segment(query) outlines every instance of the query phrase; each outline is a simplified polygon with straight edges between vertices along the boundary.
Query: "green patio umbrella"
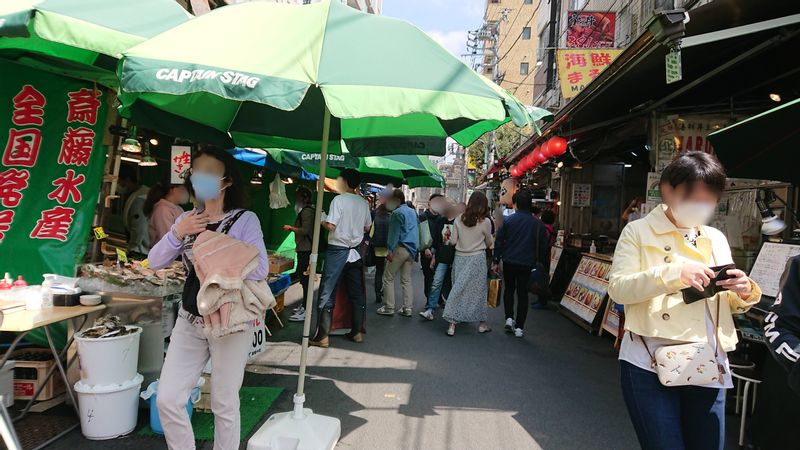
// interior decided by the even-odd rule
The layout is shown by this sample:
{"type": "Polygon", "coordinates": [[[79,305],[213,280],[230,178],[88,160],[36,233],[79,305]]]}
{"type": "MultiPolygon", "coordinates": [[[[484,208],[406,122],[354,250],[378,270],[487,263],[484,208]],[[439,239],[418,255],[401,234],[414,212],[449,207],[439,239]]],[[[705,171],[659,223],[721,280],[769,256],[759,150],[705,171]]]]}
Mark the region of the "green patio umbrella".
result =
{"type": "Polygon", "coordinates": [[[137,44],[171,27],[189,20],[192,16],[174,0],[138,0],[134,1],[104,0],[3,0],[0,4],[0,57],[34,67],[111,86],[119,84],[116,74],[117,57],[121,51],[137,44]]]}
{"type": "Polygon", "coordinates": [[[708,135],[708,140],[712,143],[715,153],[728,172],[729,176],[740,178],[763,179],[796,183],[800,182],[800,174],[794,164],[782,164],[781,162],[795,160],[797,152],[800,147],[800,99],[796,99],[708,135]]]}
{"type": "Polygon", "coordinates": [[[175,136],[193,137],[229,147],[284,148],[319,153],[322,139],[323,108],[327,107],[331,115],[330,152],[340,153],[340,140],[344,140],[352,155],[401,154],[444,154],[445,140],[449,135],[464,147],[509,120],[522,127],[532,121],[525,106],[495,84],[475,72],[422,31],[405,21],[363,13],[338,2],[325,1],[304,6],[255,2],[223,7],[184,23],[124,52],[119,69],[123,114],[132,118],[136,124],[175,136]]]}
{"type": "MultiPolygon", "coordinates": [[[[330,178],[337,177],[341,168],[355,168],[361,173],[363,182],[385,184],[393,183],[397,185],[406,184],[411,188],[420,187],[443,187],[444,179],[437,167],[433,165],[427,156],[419,155],[398,155],[355,157],[345,151],[340,155],[329,155],[326,176],[330,178]]],[[[320,171],[319,155],[309,154],[290,150],[269,149],[265,151],[277,162],[295,167],[301,168],[307,172],[318,175],[320,171]]],[[[234,155],[239,159],[247,162],[248,158],[241,155],[234,155]]]]}
{"type": "MultiPolygon", "coordinates": [[[[124,52],[119,68],[121,112],[138,124],[171,135],[230,146],[291,149],[321,154],[317,205],[321,205],[328,152],[341,153],[342,140],[352,155],[444,154],[447,136],[466,147],[483,134],[510,120],[521,127],[534,121],[524,105],[489,80],[477,74],[423,32],[405,21],[362,13],[336,1],[325,0],[319,3],[300,6],[260,1],[223,7],[173,28],[124,52]]],[[[312,448],[304,441],[315,440],[314,448],[332,448],[340,433],[340,421],[304,411],[304,385],[312,313],[305,316],[297,391],[292,412],[273,416],[249,441],[249,450],[272,448],[267,442],[291,442],[300,448],[312,448]]],[[[319,226],[314,227],[309,278],[314,280],[319,242],[319,226]]],[[[306,311],[313,312],[313,289],[306,297],[306,311]]],[[[320,223],[321,208],[316,208],[315,225],[320,223]]]]}

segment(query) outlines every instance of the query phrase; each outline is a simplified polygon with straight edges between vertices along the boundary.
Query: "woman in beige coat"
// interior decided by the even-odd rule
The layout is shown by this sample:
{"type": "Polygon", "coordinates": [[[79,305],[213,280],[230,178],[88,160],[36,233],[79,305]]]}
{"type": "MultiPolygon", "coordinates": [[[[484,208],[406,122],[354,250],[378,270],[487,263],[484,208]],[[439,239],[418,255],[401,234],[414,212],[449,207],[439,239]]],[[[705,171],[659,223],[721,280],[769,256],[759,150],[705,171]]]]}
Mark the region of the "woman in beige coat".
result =
{"type": "Polygon", "coordinates": [[[737,338],[731,314],[743,313],[760,300],[761,292],[758,286],[739,269],[727,269],[727,280],[714,281],[715,273],[709,268],[732,263],[730,248],[724,233],[705,225],[712,217],[726,182],[725,170],[713,156],[700,152],[685,152],[662,172],[660,187],[664,204],[657,207],[643,219],[631,222],[624,229],[617,244],[609,279],[609,295],[616,302],[625,306],[626,330],[620,351],[621,381],[624,398],[642,449],[683,449],[722,450],[724,446],[724,411],[725,389],[732,386],[726,353],[735,349],[737,338]],[[653,355],[660,347],[686,343],[707,343],[717,350],[717,366],[710,365],[706,369],[720,372],[709,385],[664,386],[659,380],[653,355]],[[712,281],[725,290],[705,300],[685,303],[681,290],[691,287],[703,291],[712,281]]]}

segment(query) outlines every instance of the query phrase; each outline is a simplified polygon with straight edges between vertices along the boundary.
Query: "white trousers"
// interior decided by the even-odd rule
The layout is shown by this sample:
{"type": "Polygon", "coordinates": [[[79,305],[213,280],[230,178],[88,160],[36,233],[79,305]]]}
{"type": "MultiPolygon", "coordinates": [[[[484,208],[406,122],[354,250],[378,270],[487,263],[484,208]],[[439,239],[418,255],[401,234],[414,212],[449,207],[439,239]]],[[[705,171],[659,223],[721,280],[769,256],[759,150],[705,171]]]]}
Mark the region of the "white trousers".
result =
{"type": "Polygon", "coordinates": [[[240,447],[240,431],[239,392],[243,379],[252,333],[238,333],[219,338],[205,338],[201,324],[194,325],[180,315],[172,332],[170,344],[162,370],[157,397],[157,405],[161,422],[169,449],[174,450],[195,450],[195,442],[192,428],[186,408],[191,392],[209,358],[212,363],[211,392],[211,404],[215,421],[214,450],[234,450],[240,447]]]}

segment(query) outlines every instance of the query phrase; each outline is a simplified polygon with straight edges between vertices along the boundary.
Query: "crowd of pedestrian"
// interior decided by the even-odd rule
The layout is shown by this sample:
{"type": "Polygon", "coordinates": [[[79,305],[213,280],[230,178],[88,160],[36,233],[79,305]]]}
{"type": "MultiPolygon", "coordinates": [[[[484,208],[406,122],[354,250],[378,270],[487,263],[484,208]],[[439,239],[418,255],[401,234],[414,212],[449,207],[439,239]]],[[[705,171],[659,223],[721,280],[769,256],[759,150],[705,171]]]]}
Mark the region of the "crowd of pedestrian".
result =
{"type": "MultiPolygon", "coordinates": [[[[364,267],[374,267],[374,292],[378,315],[413,317],[414,289],[411,270],[419,263],[423,271],[425,307],[417,313],[426,321],[434,321],[438,310],[443,308],[442,317],[448,324],[446,335],[454,337],[457,324],[476,323],[479,334],[489,332],[487,295],[489,277],[503,278],[505,291],[503,297],[506,331],[522,338],[529,302],[529,282],[531,273],[544,268],[547,264],[555,214],[551,211],[535,209],[531,193],[522,189],[513,196],[513,209],[501,206],[492,213],[487,197],[480,191],[473,192],[467,203],[459,203],[438,193],[432,195],[425,210],[418,215],[402,190],[388,186],[375,195],[373,206],[359,194],[360,176],[357,171],[343,170],[337,180],[338,194],[331,203],[322,226],[328,231],[325,261],[316,303],[316,330],[310,342],[313,346],[328,347],[338,285],[345,283],[352,311],[351,331],[345,336],[356,342],[362,342],[366,299],[364,281],[364,267]],[[395,301],[395,282],[399,277],[403,300],[395,301]]],[[[305,298],[309,288],[308,267],[313,231],[314,208],[310,191],[299,187],[295,197],[297,218],[294,224],[284,226],[285,230],[294,232],[298,256],[297,277],[302,285],[305,298]]],[[[300,306],[289,320],[302,321],[306,314],[300,306]]]]}

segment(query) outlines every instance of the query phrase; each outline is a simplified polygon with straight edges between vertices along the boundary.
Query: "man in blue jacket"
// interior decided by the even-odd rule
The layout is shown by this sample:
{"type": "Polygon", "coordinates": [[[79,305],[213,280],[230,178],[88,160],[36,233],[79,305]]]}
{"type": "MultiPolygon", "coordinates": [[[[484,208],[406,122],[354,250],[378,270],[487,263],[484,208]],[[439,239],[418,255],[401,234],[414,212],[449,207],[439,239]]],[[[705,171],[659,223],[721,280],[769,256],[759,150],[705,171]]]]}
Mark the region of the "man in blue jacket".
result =
{"type": "Polygon", "coordinates": [[[512,200],[515,206],[515,213],[505,218],[502,226],[498,231],[495,244],[493,271],[498,272],[500,260],[504,263],[502,268],[504,284],[504,305],[506,317],[505,328],[507,332],[513,332],[516,337],[522,337],[529,304],[528,287],[531,272],[538,262],[543,262],[547,260],[547,240],[545,227],[543,223],[534,217],[531,211],[532,201],[529,191],[525,190],[520,190],[513,196],[512,200]],[[516,291],[517,296],[516,315],[514,313],[514,295],[516,291]]]}
{"type": "Polygon", "coordinates": [[[411,281],[411,272],[417,254],[419,243],[419,230],[418,219],[415,211],[406,204],[404,194],[401,189],[394,189],[392,195],[386,202],[387,209],[392,212],[390,220],[387,245],[389,253],[386,257],[387,264],[383,278],[383,285],[384,299],[383,304],[376,312],[381,315],[395,315],[395,302],[394,281],[396,273],[400,270],[404,299],[400,314],[410,318],[412,314],[413,288],[411,281]]]}

